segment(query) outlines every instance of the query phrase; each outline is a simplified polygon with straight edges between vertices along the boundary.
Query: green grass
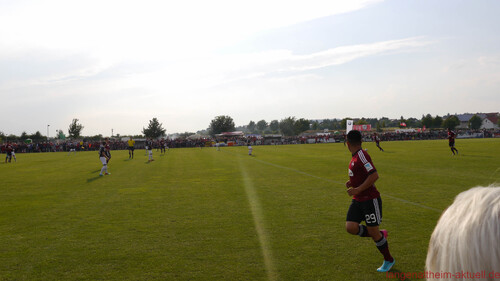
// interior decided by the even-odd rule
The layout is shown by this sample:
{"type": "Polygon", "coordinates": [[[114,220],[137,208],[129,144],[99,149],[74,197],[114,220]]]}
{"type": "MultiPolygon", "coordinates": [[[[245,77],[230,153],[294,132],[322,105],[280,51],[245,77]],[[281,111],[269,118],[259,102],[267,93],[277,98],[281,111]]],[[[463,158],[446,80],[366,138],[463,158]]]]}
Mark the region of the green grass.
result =
{"type": "MultiPolygon", "coordinates": [[[[0,280],[337,280],[386,280],[386,275],[374,271],[382,263],[382,257],[371,240],[347,234],[344,228],[346,211],[351,201],[344,188],[350,154],[342,144],[318,144],[316,145],[254,146],[254,157],[248,156],[246,147],[230,147],[220,149],[170,149],[165,157],[154,151],[155,161],[149,164],[143,150],[136,150],[135,159],[129,161],[127,151],[113,151],[109,169],[112,176],[98,177],[101,166],[96,152],[35,154],[17,154],[18,163],[0,164],[0,280]]],[[[457,140],[460,155],[452,157],[446,141],[383,142],[384,154],[371,143],[365,144],[381,177],[376,185],[382,194],[384,219],[381,227],[389,230],[390,249],[397,261],[394,271],[399,272],[423,272],[429,238],[440,214],[460,192],[479,185],[485,186],[500,181],[500,139],[457,140]]]]}

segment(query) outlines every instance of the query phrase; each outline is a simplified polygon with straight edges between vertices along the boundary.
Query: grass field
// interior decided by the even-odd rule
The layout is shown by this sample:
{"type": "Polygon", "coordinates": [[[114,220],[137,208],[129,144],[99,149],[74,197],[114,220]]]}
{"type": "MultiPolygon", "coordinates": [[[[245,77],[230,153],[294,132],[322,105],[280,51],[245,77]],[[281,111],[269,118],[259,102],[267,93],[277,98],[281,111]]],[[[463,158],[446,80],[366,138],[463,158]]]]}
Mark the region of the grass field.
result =
{"type": "MultiPolygon", "coordinates": [[[[0,280],[387,280],[385,274],[375,272],[383,261],[372,240],[347,234],[344,228],[346,211],[350,203],[344,184],[348,177],[347,168],[351,155],[342,144],[317,144],[313,145],[254,146],[254,156],[248,156],[246,147],[227,147],[220,150],[192,148],[171,149],[164,157],[154,150],[155,162],[148,163],[144,150],[136,150],[135,159],[129,161],[127,151],[113,151],[109,169],[111,176],[98,177],[101,166],[96,152],[33,154],[17,154],[18,163],[0,164],[0,280]]],[[[380,176],[377,186],[382,195],[384,220],[381,226],[389,231],[389,246],[396,261],[394,272],[423,272],[429,238],[441,213],[460,192],[478,185],[485,186],[500,181],[500,139],[457,140],[460,156],[452,156],[446,140],[434,141],[382,142],[385,152],[379,152],[373,143],[364,144],[371,156],[380,176]]]]}

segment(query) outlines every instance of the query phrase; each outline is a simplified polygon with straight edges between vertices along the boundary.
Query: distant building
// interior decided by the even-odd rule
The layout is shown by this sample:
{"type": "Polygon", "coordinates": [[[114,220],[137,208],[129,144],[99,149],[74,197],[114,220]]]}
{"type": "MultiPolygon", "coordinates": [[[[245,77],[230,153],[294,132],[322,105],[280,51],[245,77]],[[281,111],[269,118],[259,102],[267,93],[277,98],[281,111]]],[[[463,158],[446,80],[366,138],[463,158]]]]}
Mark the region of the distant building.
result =
{"type": "Polygon", "coordinates": [[[481,129],[497,129],[499,128],[498,123],[499,117],[499,113],[497,112],[495,113],[480,113],[474,114],[468,113],[456,115],[460,122],[460,124],[455,128],[462,129],[468,129],[469,127],[469,122],[471,118],[475,115],[479,116],[482,120],[482,124],[480,128],[481,129]]]}
{"type": "Polygon", "coordinates": [[[499,113],[487,113],[485,118],[483,120],[481,128],[484,129],[497,129],[499,128],[498,123],[499,117],[499,113]]]}

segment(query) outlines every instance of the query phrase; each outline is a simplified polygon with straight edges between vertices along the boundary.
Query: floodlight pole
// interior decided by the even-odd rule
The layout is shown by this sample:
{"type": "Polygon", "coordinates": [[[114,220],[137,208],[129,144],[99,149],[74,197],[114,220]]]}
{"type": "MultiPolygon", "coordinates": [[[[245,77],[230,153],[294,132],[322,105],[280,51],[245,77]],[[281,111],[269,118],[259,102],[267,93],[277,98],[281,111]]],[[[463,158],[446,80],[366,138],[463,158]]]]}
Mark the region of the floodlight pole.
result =
{"type": "Polygon", "coordinates": [[[49,141],[49,126],[51,125],[47,125],[47,141],[49,141]]]}

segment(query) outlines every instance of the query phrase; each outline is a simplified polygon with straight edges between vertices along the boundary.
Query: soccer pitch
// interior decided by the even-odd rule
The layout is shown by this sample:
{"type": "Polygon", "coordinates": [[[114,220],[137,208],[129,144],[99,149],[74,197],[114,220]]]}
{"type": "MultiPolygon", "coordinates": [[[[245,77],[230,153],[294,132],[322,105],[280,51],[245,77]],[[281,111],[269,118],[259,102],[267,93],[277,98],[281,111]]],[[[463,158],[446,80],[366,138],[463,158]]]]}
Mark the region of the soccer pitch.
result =
{"type": "MultiPolygon", "coordinates": [[[[129,160],[127,151],[113,151],[109,167],[110,176],[98,177],[101,166],[97,152],[17,154],[18,163],[0,164],[0,280],[387,280],[386,274],[376,272],[383,259],[371,239],[350,235],[345,230],[345,217],[351,198],[346,194],[347,166],[351,157],[346,147],[341,144],[267,146],[253,146],[253,156],[248,156],[247,147],[202,148],[171,149],[163,156],[154,150],[155,161],[148,163],[144,150],[135,150],[135,159],[129,160]]],[[[430,141],[381,142],[385,152],[379,152],[374,143],[364,143],[381,177],[376,184],[383,199],[383,221],[380,227],[389,230],[389,246],[396,261],[394,272],[423,272],[429,237],[441,213],[460,192],[475,186],[486,186],[500,181],[500,139],[459,140],[455,143],[461,154],[453,158],[447,140],[430,141]]]]}

